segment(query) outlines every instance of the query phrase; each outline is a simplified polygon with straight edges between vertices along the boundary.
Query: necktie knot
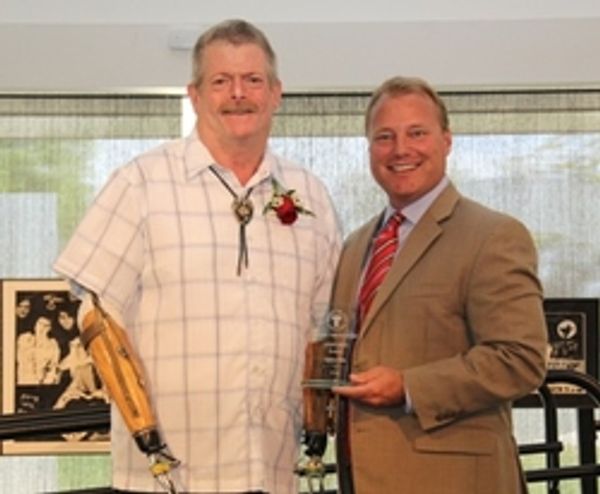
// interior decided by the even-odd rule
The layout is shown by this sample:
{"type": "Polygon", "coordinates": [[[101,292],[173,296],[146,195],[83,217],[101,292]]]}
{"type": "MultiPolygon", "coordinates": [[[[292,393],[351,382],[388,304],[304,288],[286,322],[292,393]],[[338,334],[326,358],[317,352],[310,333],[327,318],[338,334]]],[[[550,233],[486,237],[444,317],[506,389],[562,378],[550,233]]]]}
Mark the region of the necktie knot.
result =
{"type": "Polygon", "coordinates": [[[385,225],[378,234],[375,239],[376,244],[380,239],[385,240],[392,238],[397,237],[398,228],[402,220],[402,217],[400,213],[396,211],[387,221],[385,225]]]}

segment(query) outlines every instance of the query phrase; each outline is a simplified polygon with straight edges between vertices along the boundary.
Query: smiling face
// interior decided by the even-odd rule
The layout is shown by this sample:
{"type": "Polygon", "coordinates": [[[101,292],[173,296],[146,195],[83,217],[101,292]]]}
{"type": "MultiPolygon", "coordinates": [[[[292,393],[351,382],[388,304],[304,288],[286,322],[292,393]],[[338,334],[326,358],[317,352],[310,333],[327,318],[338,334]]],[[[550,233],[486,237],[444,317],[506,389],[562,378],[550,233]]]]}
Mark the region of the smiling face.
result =
{"type": "Polygon", "coordinates": [[[201,139],[210,147],[215,146],[221,149],[249,142],[265,145],[270,131],[272,116],[281,101],[281,84],[272,74],[264,51],[255,43],[234,44],[224,41],[217,41],[208,45],[204,50],[201,66],[202,79],[188,85],[188,93],[198,118],[197,128],[201,139]]]}
{"type": "Polygon", "coordinates": [[[393,95],[383,94],[373,107],[367,131],[371,171],[375,179],[386,192],[393,207],[399,210],[421,197],[436,186],[445,174],[446,160],[451,148],[451,131],[442,129],[439,110],[430,97],[420,91],[393,95]]]}

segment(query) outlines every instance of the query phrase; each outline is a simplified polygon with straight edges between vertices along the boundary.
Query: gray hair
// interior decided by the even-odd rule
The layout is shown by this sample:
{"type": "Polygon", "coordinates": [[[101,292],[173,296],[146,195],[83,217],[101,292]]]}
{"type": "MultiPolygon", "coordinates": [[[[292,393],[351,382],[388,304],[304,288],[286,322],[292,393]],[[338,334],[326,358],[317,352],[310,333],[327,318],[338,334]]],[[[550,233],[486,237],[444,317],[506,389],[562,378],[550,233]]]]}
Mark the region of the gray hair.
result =
{"type": "Polygon", "coordinates": [[[222,41],[238,46],[244,44],[254,44],[261,48],[266,56],[268,64],[267,70],[267,74],[271,83],[278,80],[276,55],[264,33],[254,25],[246,21],[238,19],[233,19],[224,21],[211,27],[199,37],[194,47],[192,57],[192,79],[195,84],[200,84],[203,78],[202,69],[202,63],[204,51],[206,47],[215,42],[222,41]]]}

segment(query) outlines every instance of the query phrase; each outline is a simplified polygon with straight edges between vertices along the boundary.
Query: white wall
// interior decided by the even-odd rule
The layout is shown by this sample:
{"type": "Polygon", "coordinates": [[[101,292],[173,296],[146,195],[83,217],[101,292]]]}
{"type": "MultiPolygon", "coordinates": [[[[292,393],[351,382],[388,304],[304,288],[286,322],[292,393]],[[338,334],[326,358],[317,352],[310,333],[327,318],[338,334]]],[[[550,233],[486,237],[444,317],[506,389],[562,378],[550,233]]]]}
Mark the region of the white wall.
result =
{"type": "Polygon", "coordinates": [[[418,75],[445,89],[471,87],[600,86],[600,65],[597,52],[600,45],[600,2],[596,0],[506,0],[497,2],[476,0],[423,0],[419,3],[399,0],[305,0],[294,2],[278,0],[251,1],[215,0],[0,0],[0,91],[62,91],[147,90],[180,91],[188,81],[190,51],[181,47],[190,45],[205,27],[224,18],[243,17],[263,27],[279,55],[281,76],[287,91],[365,90],[393,74],[418,75]]]}

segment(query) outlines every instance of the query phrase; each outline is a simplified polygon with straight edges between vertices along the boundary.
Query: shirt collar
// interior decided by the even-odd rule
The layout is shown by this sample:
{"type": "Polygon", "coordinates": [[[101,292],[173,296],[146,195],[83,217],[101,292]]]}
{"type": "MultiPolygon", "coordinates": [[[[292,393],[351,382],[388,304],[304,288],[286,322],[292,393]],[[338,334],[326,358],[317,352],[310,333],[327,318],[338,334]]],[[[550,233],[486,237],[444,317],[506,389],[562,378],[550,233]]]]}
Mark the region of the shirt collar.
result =
{"type": "MultiPolygon", "coordinates": [[[[445,174],[435,187],[418,199],[405,207],[400,211],[404,219],[409,221],[413,225],[417,223],[435,200],[447,186],[449,182],[449,179],[445,174]]],[[[386,208],[384,215],[384,225],[387,219],[396,211],[390,204],[386,208]]]]}
{"type": "MultiPolygon", "coordinates": [[[[200,139],[196,130],[194,128],[191,133],[184,139],[184,163],[187,178],[190,179],[208,169],[209,166],[214,165],[220,166],[215,160],[208,149],[200,139]]],[[[263,159],[254,175],[251,178],[246,187],[251,187],[271,177],[275,178],[279,182],[283,184],[281,166],[278,159],[267,146],[263,159]]]]}

